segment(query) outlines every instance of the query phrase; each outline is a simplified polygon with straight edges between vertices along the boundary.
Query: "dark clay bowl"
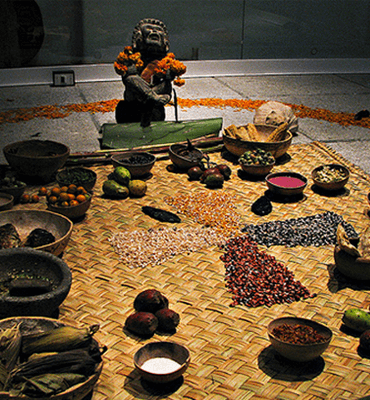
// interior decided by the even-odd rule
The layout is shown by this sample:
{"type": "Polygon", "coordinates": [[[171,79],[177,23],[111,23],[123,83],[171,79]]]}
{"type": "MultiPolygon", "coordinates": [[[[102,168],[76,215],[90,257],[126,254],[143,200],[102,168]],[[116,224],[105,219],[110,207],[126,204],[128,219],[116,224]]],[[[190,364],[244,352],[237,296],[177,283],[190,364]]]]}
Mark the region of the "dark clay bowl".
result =
{"type": "Polygon", "coordinates": [[[52,204],[48,204],[48,210],[62,215],[68,218],[68,219],[75,220],[83,217],[86,213],[90,207],[91,205],[92,196],[90,196],[87,200],[75,206],[63,207],[52,204]]]}
{"type": "Polygon", "coordinates": [[[49,211],[37,210],[11,210],[0,212],[0,226],[11,223],[15,228],[23,242],[34,229],[39,228],[44,229],[51,233],[55,238],[55,242],[34,248],[36,249],[51,253],[57,256],[61,255],[68,243],[72,234],[73,224],[69,219],[64,216],[49,211]]]}
{"type": "Polygon", "coordinates": [[[52,178],[55,172],[64,165],[67,160],[70,153],[69,147],[61,143],[48,140],[27,140],[9,144],[3,148],[3,152],[6,159],[10,166],[23,178],[37,182],[49,182],[52,178]]]}
{"type": "Polygon", "coordinates": [[[97,178],[97,174],[92,170],[88,168],[78,167],[74,167],[72,168],[66,168],[57,172],[56,176],[56,180],[60,187],[67,186],[74,183],[77,187],[81,186],[84,187],[87,191],[91,191],[95,185],[97,178]]]}
{"type": "Polygon", "coordinates": [[[318,358],[328,347],[332,337],[332,331],[324,325],[308,319],[295,317],[283,317],[273,320],[268,326],[268,335],[273,348],[282,356],[292,361],[301,362],[307,362],[318,358]],[[308,344],[296,344],[285,342],[275,337],[273,333],[272,334],[274,328],[283,324],[294,325],[303,325],[311,327],[320,334],[325,337],[325,341],[320,343],[308,344]]]}
{"type": "Polygon", "coordinates": [[[21,184],[16,186],[0,186],[0,192],[9,194],[9,195],[13,196],[15,205],[17,203],[18,203],[23,194],[24,193],[27,186],[25,183],[21,184]]]}
{"type": "Polygon", "coordinates": [[[266,142],[267,137],[276,129],[276,127],[261,125],[256,125],[256,127],[260,137],[260,141],[251,141],[232,138],[224,134],[223,135],[223,141],[226,148],[230,153],[234,155],[239,157],[249,150],[262,149],[265,151],[269,151],[276,159],[284,155],[288,150],[292,142],[293,136],[291,132],[287,131],[286,137],[283,141],[275,142],[266,142]]]}
{"type": "Polygon", "coordinates": [[[114,168],[121,166],[129,170],[132,178],[139,178],[148,175],[153,167],[156,161],[156,157],[150,153],[146,152],[126,152],[112,155],[111,160],[114,168]],[[138,161],[143,160],[143,163],[138,161]]]}
{"type": "Polygon", "coordinates": [[[0,280],[3,288],[5,282],[12,281],[26,277],[30,280],[34,279],[45,284],[50,284],[49,291],[40,294],[32,295],[11,295],[4,291],[0,297],[0,317],[5,318],[15,316],[52,316],[67,296],[70,290],[72,279],[72,275],[68,266],[62,259],[44,251],[24,247],[0,250],[0,280]]]}
{"type": "Polygon", "coordinates": [[[270,191],[275,194],[281,196],[296,196],[302,194],[307,185],[307,178],[300,174],[295,172],[291,172],[282,172],[272,173],[266,176],[265,181],[270,191]],[[276,182],[275,179],[280,179],[282,182],[276,182]],[[289,182],[292,181],[293,183],[289,182]]]}
{"type": "Polygon", "coordinates": [[[180,144],[174,144],[169,147],[169,155],[170,159],[174,165],[180,169],[186,170],[198,165],[204,156],[203,152],[201,150],[194,148],[192,151],[190,156],[185,156],[182,154],[188,147],[188,145],[180,144]]]}
{"type": "Polygon", "coordinates": [[[314,169],[311,174],[313,180],[315,184],[319,187],[324,190],[331,191],[337,191],[343,188],[347,183],[349,179],[350,174],[348,169],[344,166],[339,164],[328,164],[326,165],[322,165],[314,169]],[[319,178],[320,171],[321,171],[325,168],[329,168],[333,170],[341,170],[344,175],[343,179],[338,180],[334,180],[326,182],[321,181],[319,178]]]}
{"type": "Polygon", "coordinates": [[[246,174],[254,176],[262,176],[260,177],[267,175],[273,168],[275,164],[275,161],[274,163],[266,165],[262,165],[250,164],[239,163],[242,169],[246,174]]]}
{"type": "Polygon", "coordinates": [[[145,345],[136,352],[134,356],[134,364],[136,369],[143,378],[148,381],[161,384],[173,381],[178,378],[181,377],[188,367],[190,360],[190,355],[187,348],[173,342],[153,342],[145,345]],[[142,368],[143,364],[148,360],[155,358],[168,358],[175,361],[179,364],[179,368],[170,373],[150,372],[142,368]]]}
{"type": "Polygon", "coordinates": [[[5,193],[0,192],[0,211],[11,210],[14,204],[14,198],[12,195],[5,193]]]}

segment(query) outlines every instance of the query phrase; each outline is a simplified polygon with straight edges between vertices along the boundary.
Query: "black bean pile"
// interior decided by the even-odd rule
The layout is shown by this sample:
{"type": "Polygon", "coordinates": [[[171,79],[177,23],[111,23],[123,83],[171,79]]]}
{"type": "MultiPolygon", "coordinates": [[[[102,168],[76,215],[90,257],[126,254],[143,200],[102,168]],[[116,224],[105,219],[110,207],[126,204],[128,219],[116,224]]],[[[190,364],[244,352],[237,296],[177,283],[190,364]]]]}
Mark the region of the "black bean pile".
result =
{"type": "Polygon", "coordinates": [[[258,249],[258,245],[254,242],[249,241],[247,236],[237,237],[228,240],[225,248],[225,252],[220,258],[224,263],[226,272],[225,279],[227,290],[232,293],[232,301],[231,306],[242,305],[253,307],[265,306],[269,307],[275,304],[290,303],[304,299],[315,297],[303,284],[295,279],[293,273],[273,256],[264,251],[258,249]]]}
{"type": "Polygon", "coordinates": [[[146,164],[152,161],[152,157],[150,155],[142,154],[138,154],[136,155],[132,155],[128,158],[124,160],[127,163],[133,165],[139,165],[146,164]]]}
{"type": "Polygon", "coordinates": [[[281,220],[268,222],[257,225],[246,225],[242,228],[242,232],[247,233],[250,240],[264,246],[269,247],[276,245],[280,245],[288,247],[303,246],[318,246],[331,245],[336,243],[336,234],[338,225],[342,224],[346,232],[347,236],[352,238],[359,237],[352,225],[344,221],[343,217],[333,212],[325,212],[325,213],[294,219],[281,220]]]}

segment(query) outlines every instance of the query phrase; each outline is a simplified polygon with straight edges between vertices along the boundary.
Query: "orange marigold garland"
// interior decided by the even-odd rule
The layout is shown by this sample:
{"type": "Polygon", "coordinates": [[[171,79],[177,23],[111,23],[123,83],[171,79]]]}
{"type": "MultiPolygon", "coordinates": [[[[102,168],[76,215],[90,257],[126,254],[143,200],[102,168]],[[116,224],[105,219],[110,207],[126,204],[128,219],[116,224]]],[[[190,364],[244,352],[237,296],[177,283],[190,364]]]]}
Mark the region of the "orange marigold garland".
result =
{"type": "Polygon", "coordinates": [[[116,73],[122,76],[126,75],[129,66],[135,65],[137,69],[141,69],[144,65],[142,59],[141,61],[141,56],[140,52],[135,52],[134,54],[132,47],[130,46],[126,46],[122,52],[120,52],[114,64],[114,68],[116,72],[116,73]]]}
{"type": "MultiPolygon", "coordinates": [[[[174,53],[168,53],[163,59],[159,60],[154,70],[154,74],[158,77],[161,78],[165,77],[168,70],[170,70],[176,78],[173,83],[177,86],[183,86],[186,80],[178,78],[186,72],[186,66],[180,61],[175,59],[174,53]]],[[[143,61],[141,60],[141,56],[140,52],[134,53],[131,46],[126,46],[122,52],[120,52],[114,64],[114,68],[117,74],[122,76],[126,75],[129,66],[135,65],[138,70],[142,69],[144,65],[143,61]]]]}

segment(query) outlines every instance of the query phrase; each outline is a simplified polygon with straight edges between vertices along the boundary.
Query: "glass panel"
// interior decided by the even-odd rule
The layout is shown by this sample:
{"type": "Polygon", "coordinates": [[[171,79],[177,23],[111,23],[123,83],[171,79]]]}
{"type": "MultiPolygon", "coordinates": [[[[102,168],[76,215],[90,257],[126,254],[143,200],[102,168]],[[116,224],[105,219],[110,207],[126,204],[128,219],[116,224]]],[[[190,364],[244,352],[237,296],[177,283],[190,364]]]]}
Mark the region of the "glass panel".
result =
{"type": "Polygon", "coordinates": [[[370,58],[370,0],[194,0],[190,2],[185,0],[164,0],[159,2],[115,0],[0,0],[0,34],[3,39],[0,44],[0,68],[15,67],[112,63],[125,46],[131,44],[132,31],[139,20],[146,17],[158,18],[168,26],[172,51],[181,60],[249,59],[332,58],[370,58]]]}

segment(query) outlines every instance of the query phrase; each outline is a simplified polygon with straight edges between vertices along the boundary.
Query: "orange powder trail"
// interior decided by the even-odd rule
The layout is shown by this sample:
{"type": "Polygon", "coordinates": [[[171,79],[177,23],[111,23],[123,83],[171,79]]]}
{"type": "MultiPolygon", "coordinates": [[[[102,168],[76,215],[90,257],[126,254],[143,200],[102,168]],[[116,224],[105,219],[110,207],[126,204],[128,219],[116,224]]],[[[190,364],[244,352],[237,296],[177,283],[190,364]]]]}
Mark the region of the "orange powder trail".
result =
{"type": "MultiPolygon", "coordinates": [[[[36,118],[42,118],[51,119],[64,118],[75,112],[92,113],[101,113],[114,112],[119,99],[108,100],[81,104],[55,105],[40,106],[36,107],[18,109],[0,112],[0,124],[24,122],[36,118]]],[[[299,118],[310,118],[346,126],[352,125],[366,128],[370,128],[370,119],[366,118],[358,121],[355,120],[355,113],[333,112],[329,110],[318,108],[312,108],[302,105],[284,103],[292,108],[295,114],[299,118]]],[[[230,99],[209,98],[193,99],[185,99],[177,98],[179,108],[202,107],[224,109],[228,107],[236,110],[234,111],[247,110],[254,110],[260,107],[266,101],[262,100],[230,99]]]]}

